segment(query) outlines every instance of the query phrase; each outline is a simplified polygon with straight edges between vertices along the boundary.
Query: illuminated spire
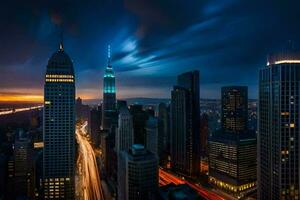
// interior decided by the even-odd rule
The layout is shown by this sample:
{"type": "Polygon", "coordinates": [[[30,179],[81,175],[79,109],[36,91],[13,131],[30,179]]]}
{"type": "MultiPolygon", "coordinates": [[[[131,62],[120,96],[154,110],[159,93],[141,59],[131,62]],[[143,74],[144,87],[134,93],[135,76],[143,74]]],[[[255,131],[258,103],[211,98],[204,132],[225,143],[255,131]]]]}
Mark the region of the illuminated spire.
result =
{"type": "Polygon", "coordinates": [[[61,28],[60,39],[59,50],[62,51],[64,50],[63,41],[63,31],[61,28]]]}
{"type": "Polygon", "coordinates": [[[108,66],[112,65],[111,64],[111,48],[109,44],[108,46],[108,66]]]}

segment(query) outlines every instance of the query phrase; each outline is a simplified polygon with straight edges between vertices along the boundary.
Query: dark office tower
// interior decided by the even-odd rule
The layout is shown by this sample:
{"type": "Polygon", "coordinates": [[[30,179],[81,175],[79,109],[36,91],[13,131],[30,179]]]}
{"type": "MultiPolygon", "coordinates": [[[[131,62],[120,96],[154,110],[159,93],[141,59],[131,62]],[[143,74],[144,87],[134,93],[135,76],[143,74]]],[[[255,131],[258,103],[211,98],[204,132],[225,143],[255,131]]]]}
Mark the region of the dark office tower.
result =
{"type": "Polygon", "coordinates": [[[208,122],[209,116],[205,113],[201,115],[200,126],[200,144],[201,150],[200,148],[201,156],[203,157],[207,157],[208,149],[208,137],[209,133],[208,126],[208,122]]]}
{"type": "Polygon", "coordinates": [[[169,107],[164,103],[160,103],[158,107],[158,153],[160,165],[166,168],[169,161],[170,155],[170,118],[169,107]]]}
{"type": "Polygon", "coordinates": [[[248,113],[248,91],[247,87],[241,86],[233,86],[229,87],[223,87],[222,90],[221,94],[222,104],[222,114],[221,118],[222,124],[222,129],[227,132],[232,132],[237,133],[245,131],[247,129],[248,113]]]}
{"type": "Polygon", "coordinates": [[[82,102],[82,100],[79,96],[76,100],[75,106],[76,120],[88,120],[90,112],[90,109],[88,105],[84,105],[82,102]]]}
{"type": "Polygon", "coordinates": [[[146,146],[147,150],[148,150],[158,157],[159,157],[160,153],[160,151],[158,143],[158,137],[159,121],[156,117],[150,116],[146,123],[146,146]]]}
{"type": "Polygon", "coordinates": [[[143,110],[143,106],[141,105],[131,105],[130,108],[130,112],[133,117],[134,136],[134,144],[143,144],[145,147],[146,145],[146,132],[145,128],[148,117],[147,113],[143,110]]]}
{"type": "Polygon", "coordinates": [[[157,192],[158,186],[158,164],[157,157],[152,153],[146,150],[143,145],[134,144],[129,151],[122,151],[120,157],[120,165],[124,167],[119,170],[120,176],[118,191],[118,200],[155,200],[157,192]]]}
{"type": "Polygon", "coordinates": [[[44,154],[43,159],[44,199],[74,199],[74,184],[75,148],[75,81],[73,64],[69,56],[65,52],[61,43],[59,50],[52,55],[48,62],[45,78],[44,93],[44,125],[43,129],[44,133],[44,154]]]}
{"type": "Polygon", "coordinates": [[[98,147],[100,144],[100,140],[101,116],[102,118],[101,107],[99,106],[95,108],[93,108],[90,110],[89,125],[89,130],[91,138],[91,140],[94,146],[98,147]]]}
{"type": "Polygon", "coordinates": [[[14,184],[16,198],[28,197],[33,198],[33,187],[34,189],[33,182],[33,146],[29,139],[25,137],[21,136],[15,140],[14,149],[14,163],[15,167],[14,184]]]}
{"type": "Polygon", "coordinates": [[[113,69],[111,65],[110,46],[108,48],[108,64],[105,70],[105,72],[103,82],[103,90],[102,119],[102,129],[110,129],[112,124],[112,119],[115,113],[116,107],[116,92],[115,81],[115,77],[113,69]]]}
{"type": "Polygon", "coordinates": [[[133,142],[133,124],[132,117],[127,107],[122,107],[119,112],[118,123],[118,128],[116,138],[116,150],[118,155],[121,151],[128,151],[131,146],[132,146],[133,142]]]}
{"type": "Polygon", "coordinates": [[[83,103],[82,105],[82,100],[79,96],[76,100],[75,104],[76,116],[76,120],[82,119],[82,109],[83,103]]]}
{"type": "Polygon", "coordinates": [[[182,74],[178,76],[177,84],[172,91],[171,96],[171,166],[173,170],[179,173],[189,176],[193,176],[198,175],[199,171],[200,161],[200,154],[199,156],[200,146],[199,148],[200,138],[199,129],[200,113],[199,106],[200,108],[199,97],[199,71],[193,71],[182,74]]]}
{"type": "Polygon", "coordinates": [[[300,93],[300,53],[290,51],[279,54],[275,54],[270,56],[266,67],[260,70],[259,83],[259,112],[258,135],[258,199],[299,199],[300,191],[299,185],[300,169],[299,163],[300,151],[300,137],[299,133],[300,119],[300,93]]]}
{"type": "Polygon", "coordinates": [[[117,110],[119,110],[123,107],[127,107],[127,101],[125,100],[117,100],[117,110]]]}

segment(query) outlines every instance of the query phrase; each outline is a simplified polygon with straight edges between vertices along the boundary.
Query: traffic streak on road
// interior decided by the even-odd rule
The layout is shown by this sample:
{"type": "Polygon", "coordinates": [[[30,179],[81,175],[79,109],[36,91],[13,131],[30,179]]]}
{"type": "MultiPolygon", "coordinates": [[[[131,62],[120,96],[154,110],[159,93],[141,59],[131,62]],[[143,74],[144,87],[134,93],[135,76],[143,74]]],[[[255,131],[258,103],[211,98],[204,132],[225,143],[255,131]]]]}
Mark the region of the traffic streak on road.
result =
{"type": "Polygon", "coordinates": [[[80,196],[85,200],[104,200],[103,192],[101,187],[100,178],[98,170],[97,163],[94,151],[88,140],[86,132],[87,121],[80,126],[77,126],[76,133],[76,138],[79,145],[79,153],[77,163],[77,168],[79,171],[79,188],[82,190],[78,193],[82,194],[80,196]]]}
{"type": "Polygon", "coordinates": [[[1,111],[0,110],[0,115],[4,115],[13,114],[18,112],[22,112],[32,110],[38,109],[44,107],[42,106],[35,106],[31,107],[21,108],[12,109],[1,111]]]}
{"type": "Polygon", "coordinates": [[[196,184],[186,180],[184,180],[164,170],[160,168],[159,171],[159,182],[160,186],[166,185],[172,183],[173,183],[176,185],[182,184],[186,184],[193,188],[195,190],[203,197],[208,200],[226,200],[223,197],[215,193],[203,188],[200,186],[196,184]]]}

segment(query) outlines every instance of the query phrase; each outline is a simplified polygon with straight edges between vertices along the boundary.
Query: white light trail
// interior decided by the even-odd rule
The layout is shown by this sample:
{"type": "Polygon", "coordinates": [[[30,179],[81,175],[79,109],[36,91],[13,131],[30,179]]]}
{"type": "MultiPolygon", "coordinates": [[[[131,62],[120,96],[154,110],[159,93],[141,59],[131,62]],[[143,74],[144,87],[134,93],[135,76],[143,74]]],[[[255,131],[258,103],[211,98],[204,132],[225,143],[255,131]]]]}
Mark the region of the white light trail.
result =
{"type": "Polygon", "coordinates": [[[15,113],[20,112],[32,110],[38,109],[44,107],[42,106],[35,106],[33,107],[21,108],[13,109],[2,111],[0,111],[0,115],[6,115],[15,113]]]}
{"type": "Polygon", "coordinates": [[[79,181],[82,192],[81,192],[84,200],[104,200],[104,197],[103,192],[101,186],[97,163],[95,154],[93,149],[88,140],[85,136],[86,134],[86,130],[87,122],[85,122],[81,127],[77,127],[76,132],[76,138],[79,145],[79,154],[77,162],[77,166],[80,171],[80,178],[79,176],[80,181],[79,181]]]}

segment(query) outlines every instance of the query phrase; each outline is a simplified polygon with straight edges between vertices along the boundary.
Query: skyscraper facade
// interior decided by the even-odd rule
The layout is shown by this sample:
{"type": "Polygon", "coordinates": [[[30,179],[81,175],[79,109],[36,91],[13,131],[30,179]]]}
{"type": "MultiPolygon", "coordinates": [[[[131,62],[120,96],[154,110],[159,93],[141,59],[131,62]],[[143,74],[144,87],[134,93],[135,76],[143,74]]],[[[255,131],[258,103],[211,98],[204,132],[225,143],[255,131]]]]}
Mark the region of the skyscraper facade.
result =
{"type": "Polygon", "coordinates": [[[192,71],[179,75],[177,80],[177,84],[172,91],[171,96],[171,166],[173,170],[179,173],[189,176],[193,176],[199,174],[200,158],[199,152],[200,150],[199,144],[200,142],[200,128],[199,124],[200,118],[199,85],[199,71],[192,71]]]}
{"type": "Polygon", "coordinates": [[[156,117],[150,116],[148,120],[147,119],[146,128],[146,148],[158,157],[159,157],[160,153],[159,145],[158,142],[159,142],[158,139],[159,121],[156,117]]]}
{"type": "Polygon", "coordinates": [[[94,146],[97,147],[100,145],[100,137],[101,125],[101,121],[102,113],[101,106],[97,106],[97,107],[91,109],[89,114],[88,125],[89,131],[91,138],[91,140],[94,146]]]}
{"type": "Polygon", "coordinates": [[[131,146],[132,146],[133,142],[133,124],[132,117],[127,107],[121,107],[120,112],[119,110],[118,128],[116,138],[116,150],[118,155],[121,151],[128,151],[131,146]]]}
{"type": "Polygon", "coordinates": [[[34,185],[33,182],[34,182],[33,177],[33,145],[31,141],[26,137],[24,137],[20,135],[15,141],[14,148],[14,160],[15,164],[14,171],[15,171],[14,178],[15,187],[14,185],[15,192],[14,195],[16,195],[16,199],[19,198],[26,196],[32,198],[33,198],[34,185]]]}
{"type": "Polygon", "coordinates": [[[129,151],[122,151],[120,157],[120,163],[122,167],[119,172],[121,179],[119,180],[118,195],[118,200],[155,200],[158,188],[158,161],[156,156],[152,153],[146,150],[144,146],[139,144],[133,144],[129,151]]]}
{"type": "Polygon", "coordinates": [[[44,199],[74,199],[74,186],[75,146],[75,78],[73,64],[69,56],[65,52],[61,43],[59,50],[53,54],[51,58],[49,59],[45,76],[44,95],[44,125],[43,129],[44,133],[44,154],[43,159],[44,199]]]}
{"type": "Polygon", "coordinates": [[[300,118],[299,114],[300,104],[299,90],[300,86],[300,54],[297,52],[290,51],[269,56],[267,66],[260,70],[259,83],[259,107],[258,140],[258,199],[299,199],[300,192],[299,183],[300,172],[299,159],[300,154],[299,141],[299,132],[300,118]]]}
{"type": "Polygon", "coordinates": [[[134,105],[130,105],[130,113],[131,113],[133,118],[134,136],[134,144],[141,144],[145,146],[146,146],[146,129],[145,131],[146,122],[148,118],[148,114],[143,110],[143,106],[141,105],[136,104],[134,105]]]}
{"type": "Polygon", "coordinates": [[[159,155],[161,164],[165,163],[165,162],[167,159],[167,157],[170,153],[170,116],[169,107],[164,103],[160,103],[158,109],[159,130],[158,137],[159,155]]]}
{"type": "Polygon", "coordinates": [[[243,86],[233,86],[229,87],[222,87],[221,91],[222,107],[222,113],[221,118],[222,124],[222,128],[224,131],[237,133],[242,132],[247,129],[248,113],[248,91],[247,87],[243,86]]]}
{"type": "Polygon", "coordinates": [[[108,50],[108,64],[105,70],[103,82],[103,95],[102,114],[102,129],[110,129],[111,127],[116,108],[116,96],[115,77],[114,72],[111,64],[110,47],[109,45],[108,50]]]}
{"type": "Polygon", "coordinates": [[[222,190],[231,194],[239,198],[246,196],[255,189],[256,183],[256,136],[254,132],[247,129],[247,119],[248,111],[247,107],[248,103],[248,91],[247,87],[240,86],[222,87],[222,128],[211,135],[213,136],[209,138],[209,182],[222,190]]]}

